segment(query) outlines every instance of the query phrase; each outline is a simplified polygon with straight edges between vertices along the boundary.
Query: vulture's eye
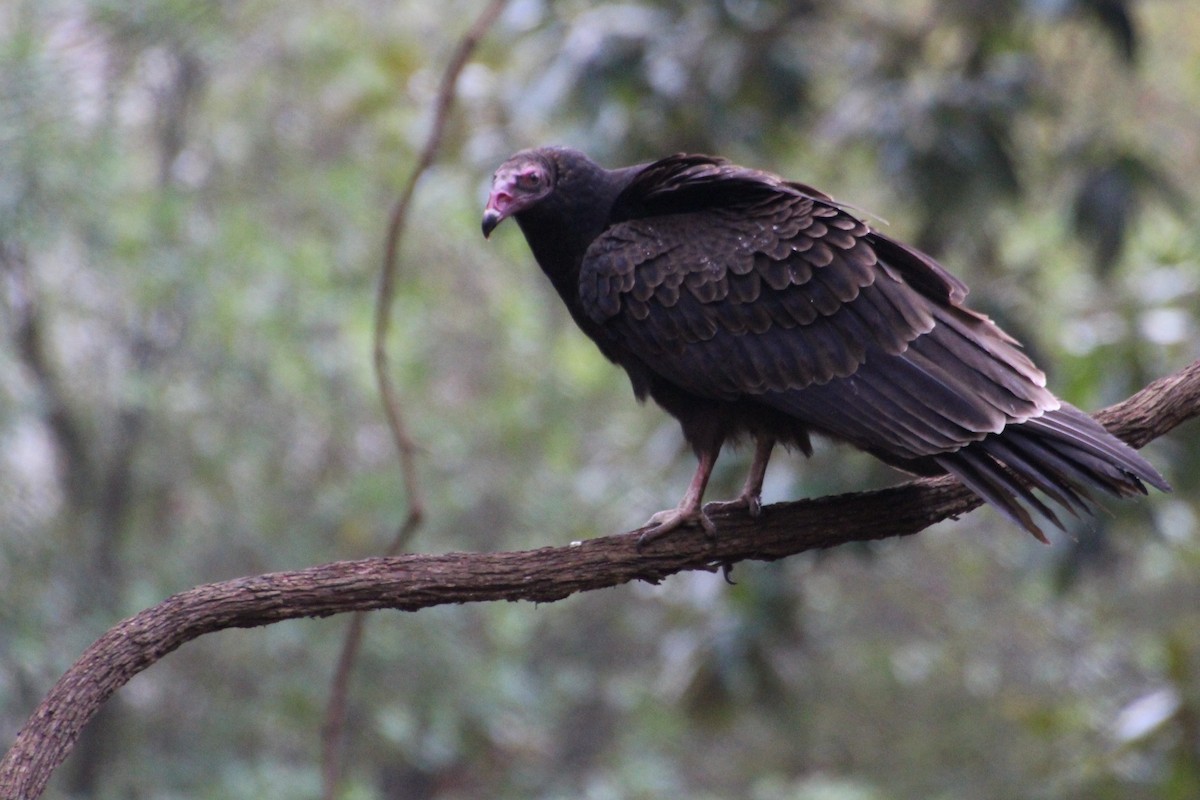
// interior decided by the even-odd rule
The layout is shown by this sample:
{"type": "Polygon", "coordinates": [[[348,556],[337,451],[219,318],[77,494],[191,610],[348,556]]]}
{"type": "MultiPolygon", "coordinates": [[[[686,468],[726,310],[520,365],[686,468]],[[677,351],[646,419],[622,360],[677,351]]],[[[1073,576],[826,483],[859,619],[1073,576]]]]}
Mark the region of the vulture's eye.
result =
{"type": "Polygon", "coordinates": [[[540,187],[542,178],[539,172],[535,171],[527,171],[519,174],[517,179],[518,187],[525,189],[536,189],[540,187]]]}

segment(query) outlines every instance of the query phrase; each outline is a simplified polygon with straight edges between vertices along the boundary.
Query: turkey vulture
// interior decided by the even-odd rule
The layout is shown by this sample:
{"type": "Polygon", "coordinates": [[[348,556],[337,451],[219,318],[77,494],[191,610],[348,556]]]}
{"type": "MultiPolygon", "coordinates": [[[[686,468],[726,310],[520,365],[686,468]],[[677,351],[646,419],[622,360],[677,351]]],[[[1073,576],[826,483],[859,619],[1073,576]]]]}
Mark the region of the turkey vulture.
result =
{"type": "Polygon", "coordinates": [[[481,227],[486,238],[503,219],[515,217],[535,258],[578,324],[606,357],[626,370],[639,401],[648,396],[678,420],[700,463],[678,507],[653,515],[641,542],[691,523],[715,532],[707,510],[741,507],[757,516],[766,464],[777,442],[811,454],[810,433],[849,443],[902,470],[921,475],[952,474],[1014,522],[1046,542],[1031,509],[1062,529],[1061,521],[1035,490],[1070,511],[1087,510],[1093,488],[1119,496],[1147,492],[1144,482],[1168,492],[1168,484],[1149,463],[1084,413],[1055,397],[1017,342],[985,316],[963,305],[968,288],[932,258],[870,227],[829,196],[808,186],[709,156],[679,154],[646,164],[608,171],[572,148],[548,147],[518,152],[496,170],[481,227]],[[739,498],[702,506],[703,494],[723,442],[752,437],[756,453],[739,498]]]}

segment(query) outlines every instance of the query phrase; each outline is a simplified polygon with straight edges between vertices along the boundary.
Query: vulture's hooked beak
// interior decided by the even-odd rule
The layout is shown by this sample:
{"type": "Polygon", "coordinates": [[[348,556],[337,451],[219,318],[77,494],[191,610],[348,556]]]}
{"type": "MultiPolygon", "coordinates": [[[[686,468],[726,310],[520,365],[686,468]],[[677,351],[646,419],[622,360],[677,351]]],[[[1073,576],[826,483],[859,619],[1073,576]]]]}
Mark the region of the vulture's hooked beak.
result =
{"type": "Polygon", "coordinates": [[[512,213],[513,197],[512,193],[503,186],[494,184],[484,211],[482,222],[482,231],[485,238],[490,237],[491,232],[505,219],[512,213]]]}
{"type": "Polygon", "coordinates": [[[498,210],[491,208],[486,208],[482,220],[482,231],[485,238],[489,238],[491,233],[500,222],[504,219],[504,215],[498,210]]]}

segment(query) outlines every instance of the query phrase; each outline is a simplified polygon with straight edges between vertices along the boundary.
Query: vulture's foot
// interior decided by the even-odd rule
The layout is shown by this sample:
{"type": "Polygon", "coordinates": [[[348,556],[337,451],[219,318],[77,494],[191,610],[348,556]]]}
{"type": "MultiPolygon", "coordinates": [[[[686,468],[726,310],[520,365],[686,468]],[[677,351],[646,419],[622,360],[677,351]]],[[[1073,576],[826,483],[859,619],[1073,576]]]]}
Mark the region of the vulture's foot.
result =
{"type": "Polygon", "coordinates": [[[655,513],[647,522],[642,533],[639,537],[637,545],[639,549],[652,542],[682,527],[691,525],[700,527],[707,538],[714,539],[716,535],[716,528],[703,509],[697,508],[679,507],[655,513]]]}
{"type": "Polygon", "coordinates": [[[705,514],[722,513],[740,510],[746,510],[752,518],[757,520],[762,514],[761,494],[744,493],[735,498],[727,501],[716,501],[705,504],[703,510],[705,514]]]}

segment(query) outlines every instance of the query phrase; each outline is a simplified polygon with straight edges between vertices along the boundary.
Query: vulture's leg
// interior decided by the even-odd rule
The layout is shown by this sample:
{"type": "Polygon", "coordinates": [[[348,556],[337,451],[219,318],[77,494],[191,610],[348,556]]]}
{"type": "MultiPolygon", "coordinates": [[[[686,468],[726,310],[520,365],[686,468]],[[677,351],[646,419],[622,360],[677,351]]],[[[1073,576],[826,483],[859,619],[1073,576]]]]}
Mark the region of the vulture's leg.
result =
{"type": "Polygon", "coordinates": [[[776,441],[774,437],[768,436],[756,437],[756,450],[744,486],[737,498],[727,501],[719,501],[706,504],[703,509],[705,513],[710,513],[741,509],[746,509],[752,518],[758,518],[761,513],[761,495],[766,469],[776,441]]]}
{"type": "Polygon", "coordinates": [[[658,512],[651,517],[638,541],[639,547],[663,536],[682,526],[690,524],[698,524],[709,538],[715,536],[716,531],[715,527],[702,508],[702,499],[719,451],[720,446],[719,441],[715,449],[705,449],[698,454],[699,463],[688,488],[676,508],[658,512]]]}

